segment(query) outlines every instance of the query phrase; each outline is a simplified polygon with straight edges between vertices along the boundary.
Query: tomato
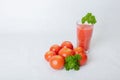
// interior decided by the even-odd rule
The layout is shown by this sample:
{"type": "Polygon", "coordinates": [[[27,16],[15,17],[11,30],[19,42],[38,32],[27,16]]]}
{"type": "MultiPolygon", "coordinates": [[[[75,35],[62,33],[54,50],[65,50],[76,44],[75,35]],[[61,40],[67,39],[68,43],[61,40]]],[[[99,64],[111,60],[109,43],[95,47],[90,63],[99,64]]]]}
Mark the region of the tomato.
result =
{"type": "Polygon", "coordinates": [[[62,42],[61,46],[62,48],[65,47],[72,49],[73,49],[73,44],[69,41],[65,41],[63,42],[62,42]]]}
{"type": "Polygon", "coordinates": [[[81,55],[81,60],[79,60],[80,66],[85,65],[87,61],[87,56],[85,52],[79,52],[81,53],[77,53],[81,55]]]}
{"type": "Polygon", "coordinates": [[[52,51],[47,51],[44,56],[47,61],[49,61],[52,56],[56,55],[56,53],[52,51]]]}
{"type": "Polygon", "coordinates": [[[74,51],[73,50],[69,48],[64,47],[57,53],[60,55],[64,57],[64,58],[68,56],[74,55],[74,51]]]}
{"type": "Polygon", "coordinates": [[[75,49],[74,47],[74,52],[77,54],[82,52],[86,52],[85,51],[82,47],[76,47],[75,49]]]}
{"type": "Polygon", "coordinates": [[[54,51],[57,55],[58,53],[61,48],[58,44],[55,44],[50,47],[50,51],[54,51]]]}
{"type": "Polygon", "coordinates": [[[50,66],[54,69],[59,70],[63,68],[64,66],[64,62],[65,64],[64,59],[63,57],[59,55],[56,55],[52,57],[49,62],[50,66]]]}

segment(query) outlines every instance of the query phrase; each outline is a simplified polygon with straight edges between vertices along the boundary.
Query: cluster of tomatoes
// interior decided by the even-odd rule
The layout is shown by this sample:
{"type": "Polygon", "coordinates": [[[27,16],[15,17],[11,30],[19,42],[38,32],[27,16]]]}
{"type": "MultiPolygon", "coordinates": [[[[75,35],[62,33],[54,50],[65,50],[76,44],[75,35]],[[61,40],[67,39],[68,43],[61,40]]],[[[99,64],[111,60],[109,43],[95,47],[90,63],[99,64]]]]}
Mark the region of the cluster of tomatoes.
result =
{"type": "Polygon", "coordinates": [[[87,60],[87,56],[84,49],[82,47],[78,47],[74,48],[72,43],[69,41],[65,41],[60,44],[62,45],[55,44],[50,47],[49,51],[46,52],[44,56],[46,61],[48,61],[50,65],[53,69],[59,70],[64,68],[65,62],[65,58],[69,56],[76,55],[74,54],[79,54],[81,56],[81,60],[79,60],[80,67],[81,66],[85,64],[87,60]]]}

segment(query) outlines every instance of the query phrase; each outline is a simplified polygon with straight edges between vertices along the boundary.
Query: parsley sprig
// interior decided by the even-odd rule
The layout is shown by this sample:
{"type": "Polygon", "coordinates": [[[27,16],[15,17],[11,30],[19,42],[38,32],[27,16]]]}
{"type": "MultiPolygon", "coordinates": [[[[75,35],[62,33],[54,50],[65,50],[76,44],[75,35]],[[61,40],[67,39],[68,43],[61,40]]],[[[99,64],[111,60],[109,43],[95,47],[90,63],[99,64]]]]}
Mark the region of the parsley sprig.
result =
{"type": "Polygon", "coordinates": [[[91,14],[93,13],[88,13],[83,17],[82,17],[81,21],[83,25],[86,21],[88,24],[95,24],[97,22],[95,16],[91,14]]]}
{"type": "Polygon", "coordinates": [[[65,60],[65,69],[68,71],[73,69],[77,71],[78,69],[79,71],[80,66],[79,62],[77,61],[81,59],[81,56],[78,54],[75,55],[66,57],[65,60]]]}

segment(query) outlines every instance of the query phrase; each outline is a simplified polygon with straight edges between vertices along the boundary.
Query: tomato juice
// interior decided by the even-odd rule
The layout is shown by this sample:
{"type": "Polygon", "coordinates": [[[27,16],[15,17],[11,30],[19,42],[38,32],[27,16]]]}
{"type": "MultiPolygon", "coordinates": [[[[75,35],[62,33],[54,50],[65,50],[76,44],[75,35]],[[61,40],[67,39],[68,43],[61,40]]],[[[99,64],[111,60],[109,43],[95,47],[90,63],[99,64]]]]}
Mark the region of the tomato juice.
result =
{"type": "Polygon", "coordinates": [[[90,42],[92,35],[93,29],[93,25],[83,24],[77,24],[77,46],[79,46],[83,48],[87,51],[89,48],[90,42]]]}

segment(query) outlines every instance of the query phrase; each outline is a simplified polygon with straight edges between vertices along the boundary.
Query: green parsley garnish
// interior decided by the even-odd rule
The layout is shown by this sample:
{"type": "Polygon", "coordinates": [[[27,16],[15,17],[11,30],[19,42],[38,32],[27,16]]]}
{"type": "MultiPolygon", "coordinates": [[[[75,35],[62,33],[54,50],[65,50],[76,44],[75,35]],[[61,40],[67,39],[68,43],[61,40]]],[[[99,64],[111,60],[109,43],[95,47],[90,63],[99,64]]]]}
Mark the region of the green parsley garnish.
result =
{"type": "Polygon", "coordinates": [[[83,25],[86,21],[88,24],[95,24],[97,22],[95,16],[91,14],[93,13],[88,13],[83,17],[82,17],[81,21],[83,25]]]}
{"type": "Polygon", "coordinates": [[[81,59],[81,56],[78,54],[75,55],[66,57],[65,60],[65,69],[68,71],[73,69],[77,71],[78,69],[79,71],[80,66],[79,62],[77,61],[81,59]]]}

